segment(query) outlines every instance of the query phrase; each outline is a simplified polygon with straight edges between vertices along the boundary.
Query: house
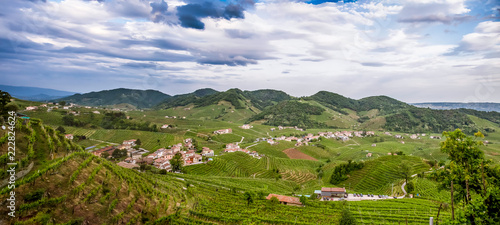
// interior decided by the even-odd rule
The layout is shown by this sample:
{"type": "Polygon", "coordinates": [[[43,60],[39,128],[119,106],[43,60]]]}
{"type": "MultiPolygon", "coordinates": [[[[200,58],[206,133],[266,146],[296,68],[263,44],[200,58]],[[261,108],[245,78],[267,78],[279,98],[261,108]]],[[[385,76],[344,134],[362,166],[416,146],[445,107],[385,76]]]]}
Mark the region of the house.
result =
{"type": "Polygon", "coordinates": [[[441,139],[441,137],[437,136],[430,136],[431,139],[441,139]]]}
{"type": "Polygon", "coordinates": [[[340,188],[326,187],[322,187],[321,190],[321,196],[324,197],[344,197],[346,193],[346,192],[345,188],[340,188]]]}
{"type": "Polygon", "coordinates": [[[412,134],[410,137],[411,139],[415,139],[419,138],[416,134],[412,134]]]}
{"type": "Polygon", "coordinates": [[[26,107],[27,112],[28,111],[35,110],[39,107],[35,106],[30,106],[26,107]]]}
{"type": "Polygon", "coordinates": [[[269,200],[273,197],[276,197],[280,203],[286,205],[290,205],[301,206],[302,204],[299,199],[300,198],[294,197],[286,196],[274,194],[270,194],[265,198],[268,200],[269,200]]]}
{"type": "Polygon", "coordinates": [[[140,166],[136,164],[132,163],[123,162],[119,162],[118,164],[117,162],[117,165],[125,168],[131,169],[135,168],[139,168],[140,166]]]}
{"type": "Polygon", "coordinates": [[[254,127],[248,124],[245,124],[239,127],[243,129],[249,129],[254,127]]]}
{"type": "Polygon", "coordinates": [[[73,140],[73,138],[74,138],[72,134],[66,134],[65,137],[66,139],[73,140]]]}
{"type": "Polygon", "coordinates": [[[225,134],[232,133],[232,129],[230,128],[226,129],[225,129],[214,131],[214,134],[225,134]]]}
{"type": "Polygon", "coordinates": [[[370,146],[375,147],[376,147],[376,144],[373,144],[370,146]]]}
{"type": "Polygon", "coordinates": [[[100,114],[100,112],[98,111],[93,111],[94,114],[100,114]]]}
{"type": "Polygon", "coordinates": [[[167,124],[165,124],[161,126],[161,129],[166,129],[170,126],[167,124]]]}
{"type": "Polygon", "coordinates": [[[136,145],[136,143],[135,145],[136,139],[130,139],[132,140],[127,140],[123,141],[122,145],[123,144],[124,145],[128,145],[132,146],[132,147],[136,145]]]}
{"type": "Polygon", "coordinates": [[[207,147],[203,147],[202,150],[202,155],[205,156],[209,157],[214,156],[214,151],[207,147]]]}
{"type": "Polygon", "coordinates": [[[274,141],[275,140],[269,139],[267,141],[270,145],[274,145],[279,143],[274,141]]]}
{"type": "Polygon", "coordinates": [[[403,139],[404,137],[400,135],[395,135],[393,136],[397,139],[403,139]]]}
{"type": "Polygon", "coordinates": [[[367,153],[366,157],[372,157],[372,153],[367,153]]]}
{"type": "Polygon", "coordinates": [[[93,154],[100,157],[102,153],[106,152],[110,155],[112,155],[112,154],[116,148],[115,146],[110,146],[100,149],[97,150],[91,153],[93,154]]]}

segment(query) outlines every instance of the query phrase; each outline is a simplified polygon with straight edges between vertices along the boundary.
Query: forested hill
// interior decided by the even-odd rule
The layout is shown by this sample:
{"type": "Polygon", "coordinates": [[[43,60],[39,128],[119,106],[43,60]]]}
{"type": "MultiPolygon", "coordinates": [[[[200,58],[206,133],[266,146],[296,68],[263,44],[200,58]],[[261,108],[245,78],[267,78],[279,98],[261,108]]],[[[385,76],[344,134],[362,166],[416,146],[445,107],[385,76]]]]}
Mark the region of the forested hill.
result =
{"type": "Polygon", "coordinates": [[[229,102],[237,109],[243,109],[248,104],[259,109],[263,109],[268,106],[276,104],[278,102],[292,99],[292,97],[282,91],[270,90],[243,91],[239,89],[230,89],[224,92],[218,92],[212,89],[201,89],[192,93],[174,96],[159,104],[156,108],[163,109],[193,104],[198,107],[206,106],[216,104],[221,101],[225,101],[229,102]]]}
{"type": "Polygon", "coordinates": [[[138,108],[150,108],[158,104],[171,96],[155,90],[136,90],[132,89],[118,88],[120,89],[107,90],[96,92],[92,92],[84,94],[77,94],[63,98],[57,99],[57,101],[64,101],[68,103],[73,103],[81,105],[94,106],[109,106],[121,104],[129,104],[138,108]]]}

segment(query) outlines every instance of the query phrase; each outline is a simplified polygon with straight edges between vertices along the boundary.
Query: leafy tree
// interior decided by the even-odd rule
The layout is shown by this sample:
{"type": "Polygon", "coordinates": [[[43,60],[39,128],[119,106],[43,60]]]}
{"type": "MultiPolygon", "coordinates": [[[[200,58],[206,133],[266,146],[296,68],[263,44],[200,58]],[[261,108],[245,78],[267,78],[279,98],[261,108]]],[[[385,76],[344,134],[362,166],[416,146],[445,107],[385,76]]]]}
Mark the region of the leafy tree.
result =
{"type": "Polygon", "coordinates": [[[67,131],[63,128],[65,127],[59,126],[56,130],[60,132],[62,134],[63,134],[67,131]]]}
{"type": "Polygon", "coordinates": [[[184,162],[182,158],[182,154],[179,152],[178,151],[170,161],[171,166],[173,171],[178,171],[182,170],[183,164],[184,162]]]}
{"type": "Polygon", "coordinates": [[[408,162],[403,161],[399,167],[399,174],[401,178],[405,179],[405,181],[408,185],[408,179],[411,177],[412,173],[412,169],[409,165],[408,162]]]}
{"type": "Polygon", "coordinates": [[[107,152],[103,152],[102,154],[101,152],[101,157],[105,159],[106,159],[111,155],[107,152]]]}
{"type": "Polygon", "coordinates": [[[137,139],[135,143],[137,146],[140,146],[142,143],[140,139],[137,139]]]}
{"type": "Polygon", "coordinates": [[[4,116],[4,117],[8,115],[8,111],[6,107],[7,104],[10,103],[11,99],[12,98],[8,92],[5,92],[0,90],[0,116],[4,116]]]}
{"type": "Polygon", "coordinates": [[[498,166],[494,169],[490,164],[493,162],[484,160],[484,154],[479,148],[483,142],[476,139],[485,137],[479,132],[475,133],[475,138],[466,135],[459,128],[452,132],[443,132],[443,136],[447,139],[441,143],[441,151],[447,153],[450,163],[446,165],[444,170],[438,170],[431,174],[431,177],[441,182],[440,188],[451,189],[451,184],[453,181],[453,196],[452,203],[459,203],[463,210],[458,211],[454,221],[446,221],[450,224],[500,224],[500,216],[498,212],[500,209],[500,170],[498,166]]]}
{"type": "Polygon", "coordinates": [[[244,198],[247,202],[247,205],[249,205],[254,202],[254,194],[255,193],[251,192],[248,191],[244,193],[244,198]]]}
{"type": "Polygon", "coordinates": [[[414,191],[415,187],[415,186],[414,182],[411,182],[411,181],[407,183],[405,187],[407,192],[408,193],[412,193],[414,191]]]}
{"type": "Polygon", "coordinates": [[[121,149],[117,149],[113,151],[112,156],[113,158],[118,159],[123,158],[127,156],[127,151],[126,149],[120,150],[121,149]]]}
{"type": "Polygon", "coordinates": [[[307,196],[306,198],[303,194],[302,197],[301,195],[299,199],[300,201],[303,205],[306,205],[307,201],[307,196]]]}
{"type": "Polygon", "coordinates": [[[61,106],[65,106],[66,104],[66,102],[64,101],[60,101],[59,104],[61,106]]]}
{"type": "Polygon", "coordinates": [[[339,220],[339,225],[356,225],[357,223],[356,219],[354,217],[351,213],[347,208],[344,208],[342,212],[340,222],[339,220]]]}

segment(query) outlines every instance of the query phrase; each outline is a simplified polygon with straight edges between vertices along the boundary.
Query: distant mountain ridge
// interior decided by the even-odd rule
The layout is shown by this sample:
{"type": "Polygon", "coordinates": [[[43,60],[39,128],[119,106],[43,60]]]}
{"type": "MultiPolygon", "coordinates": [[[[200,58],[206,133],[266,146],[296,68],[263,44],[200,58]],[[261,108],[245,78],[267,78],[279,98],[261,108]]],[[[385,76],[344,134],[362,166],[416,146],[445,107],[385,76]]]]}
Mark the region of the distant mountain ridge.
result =
{"type": "Polygon", "coordinates": [[[82,94],[77,94],[62,98],[56,100],[59,101],[65,101],[69,103],[73,103],[81,105],[94,106],[111,106],[121,104],[129,104],[138,108],[150,108],[171,97],[171,96],[155,90],[136,90],[132,89],[118,88],[120,89],[107,90],[82,94]]]}
{"type": "Polygon", "coordinates": [[[54,99],[61,98],[75,94],[75,92],[62,91],[53,89],[33,87],[20,86],[0,85],[0,90],[8,92],[12,96],[23,100],[38,101],[46,101],[54,99]]]}
{"type": "Polygon", "coordinates": [[[447,109],[458,109],[462,108],[467,109],[473,109],[479,111],[493,111],[500,112],[500,103],[487,103],[489,102],[481,103],[469,103],[449,102],[436,102],[432,103],[412,103],[411,105],[421,108],[442,109],[446,110],[447,109]]]}

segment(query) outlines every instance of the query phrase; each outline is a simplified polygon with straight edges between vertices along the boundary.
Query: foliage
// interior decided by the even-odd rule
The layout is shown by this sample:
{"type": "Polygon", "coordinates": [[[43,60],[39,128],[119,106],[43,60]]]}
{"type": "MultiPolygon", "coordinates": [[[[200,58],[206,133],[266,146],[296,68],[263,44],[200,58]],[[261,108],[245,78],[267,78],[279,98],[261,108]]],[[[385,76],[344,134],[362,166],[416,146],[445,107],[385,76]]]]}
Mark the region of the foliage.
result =
{"type": "Polygon", "coordinates": [[[8,115],[8,109],[6,107],[7,104],[10,103],[11,99],[12,98],[8,92],[5,92],[0,90],[0,116],[5,117],[8,115]]]}
{"type": "Polygon", "coordinates": [[[247,202],[247,205],[249,205],[254,202],[254,195],[256,195],[252,192],[248,191],[244,193],[244,198],[247,202]]]}
{"type": "Polygon", "coordinates": [[[399,174],[401,177],[401,178],[405,179],[405,182],[408,183],[408,178],[411,178],[412,173],[412,169],[409,165],[408,162],[403,161],[399,167],[399,174]]]}
{"type": "Polygon", "coordinates": [[[471,129],[470,127],[474,125],[473,121],[465,114],[456,110],[435,110],[424,108],[419,108],[413,107],[397,114],[391,115],[386,117],[386,123],[384,127],[385,129],[402,132],[416,132],[418,133],[428,131],[438,133],[447,130],[452,130],[456,128],[471,129]]]}
{"type": "Polygon", "coordinates": [[[343,181],[348,179],[347,175],[351,172],[355,170],[359,170],[359,169],[363,168],[364,164],[363,162],[353,162],[349,159],[348,163],[344,163],[339,165],[335,167],[330,179],[330,183],[335,185],[338,184],[343,181]]]}
{"type": "Polygon", "coordinates": [[[156,105],[166,99],[170,97],[170,96],[155,90],[136,90],[121,88],[117,89],[107,90],[96,92],[92,92],[84,94],[77,94],[63,98],[59,99],[59,100],[73,103],[81,105],[96,106],[101,106],[114,105],[126,103],[137,107],[138,108],[150,108],[156,105]]]}
{"type": "Polygon", "coordinates": [[[173,171],[181,171],[183,167],[183,162],[184,162],[182,158],[182,154],[179,152],[178,151],[170,161],[171,166],[173,171]]]}
{"type": "Polygon", "coordinates": [[[248,122],[264,119],[268,121],[263,124],[274,126],[297,126],[302,128],[323,127],[327,127],[325,124],[315,121],[310,118],[310,115],[321,115],[325,111],[323,108],[305,103],[301,103],[296,101],[285,101],[277,104],[277,105],[267,108],[262,112],[250,118],[248,122]]]}
{"type": "Polygon", "coordinates": [[[339,225],[355,225],[357,224],[356,220],[348,209],[344,208],[343,212],[342,210],[341,218],[339,222],[339,225]]]}

